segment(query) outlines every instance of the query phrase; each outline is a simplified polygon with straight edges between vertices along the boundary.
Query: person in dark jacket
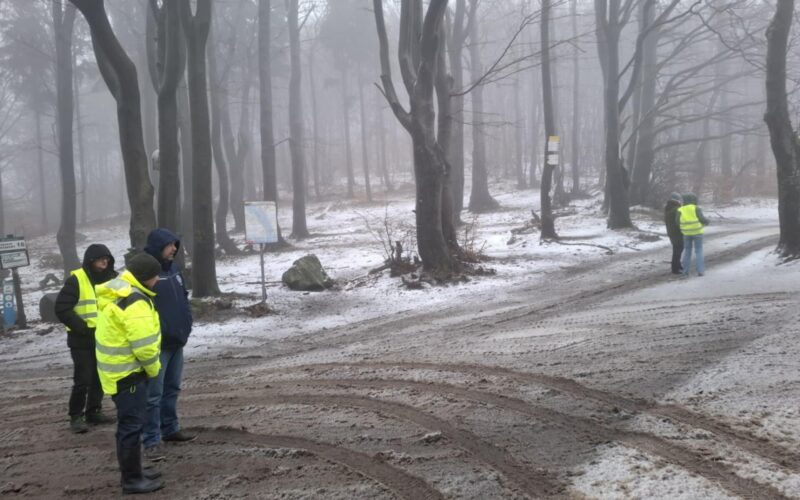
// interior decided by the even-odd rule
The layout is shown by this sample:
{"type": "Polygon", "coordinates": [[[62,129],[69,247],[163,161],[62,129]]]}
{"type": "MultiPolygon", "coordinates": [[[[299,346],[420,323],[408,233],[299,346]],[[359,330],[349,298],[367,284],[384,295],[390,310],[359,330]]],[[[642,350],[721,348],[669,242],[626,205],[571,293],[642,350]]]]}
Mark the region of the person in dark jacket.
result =
{"type": "Polygon", "coordinates": [[[88,432],[88,424],[100,424],[113,423],[114,419],[102,414],[102,403],[103,393],[97,370],[95,352],[95,329],[98,312],[94,286],[109,281],[117,276],[114,267],[115,260],[108,248],[101,244],[91,244],[85,251],[83,262],[81,267],[72,271],[66,280],[56,299],[55,306],[56,317],[67,327],[67,342],[73,362],[73,384],[68,409],[70,420],[70,429],[76,433],[88,432]]]}
{"type": "Polygon", "coordinates": [[[183,442],[192,440],[196,437],[180,430],[177,412],[177,401],[181,386],[183,363],[183,349],[191,332],[193,321],[187,292],[183,278],[174,261],[176,255],[180,247],[180,240],[175,234],[165,228],[158,228],[149,233],[145,252],[156,258],[162,267],[155,289],[154,304],[160,319],[162,340],[160,360],[161,368],[158,376],[148,382],[148,404],[147,419],[144,429],[143,440],[145,457],[152,461],[157,461],[165,458],[160,446],[161,441],[183,442]]]}
{"type": "Polygon", "coordinates": [[[683,235],[680,229],[677,213],[682,204],[682,197],[680,193],[673,192],[667,202],[664,210],[665,214],[665,223],[668,236],[672,245],[672,249],[671,270],[672,274],[680,275],[682,271],[681,258],[683,250],[683,235]]]}

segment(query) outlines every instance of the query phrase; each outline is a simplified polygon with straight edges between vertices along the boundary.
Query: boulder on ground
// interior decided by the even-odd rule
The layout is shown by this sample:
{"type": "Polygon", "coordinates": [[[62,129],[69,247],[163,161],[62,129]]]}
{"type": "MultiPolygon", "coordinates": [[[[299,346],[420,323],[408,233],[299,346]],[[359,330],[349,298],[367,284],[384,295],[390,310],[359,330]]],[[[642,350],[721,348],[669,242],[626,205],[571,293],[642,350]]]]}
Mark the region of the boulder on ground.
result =
{"type": "Polygon", "coordinates": [[[327,274],[323,268],[318,258],[314,254],[309,254],[295,261],[292,265],[282,276],[282,280],[291,290],[306,291],[320,291],[330,288],[334,285],[334,281],[327,274]]]}
{"type": "Polygon", "coordinates": [[[41,297],[39,304],[39,310],[42,321],[46,323],[60,323],[55,313],[55,304],[58,293],[46,293],[41,297]]]}

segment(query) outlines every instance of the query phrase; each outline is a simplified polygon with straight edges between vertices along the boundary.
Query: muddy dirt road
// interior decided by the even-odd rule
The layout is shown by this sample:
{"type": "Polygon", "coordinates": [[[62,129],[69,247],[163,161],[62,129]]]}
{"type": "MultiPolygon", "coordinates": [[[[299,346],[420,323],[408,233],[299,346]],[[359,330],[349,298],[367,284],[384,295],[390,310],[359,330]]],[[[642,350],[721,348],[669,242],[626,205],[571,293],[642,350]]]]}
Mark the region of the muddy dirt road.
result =
{"type": "MultiPolygon", "coordinates": [[[[663,250],[614,259],[600,267],[593,262],[541,276],[523,287],[500,290],[482,300],[383,317],[247,348],[230,347],[186,363],[181,408],[183,425],[201,433],[196,442],[169,446],[163,467],[166,489],[152,496],[162,498],[673,498],[800,498],[800,462],[796,412],[779,413],[782,407],[796,406],[799,377],[796,364],[759,378],[755,373],[766,363],[793,357],[791,346],[798,343],[797,291],[765,288],[738,271],[744,287],[725,281],[713,271],[775,245],[774,227],[748,228],[753,237],[746,243],[726,239],[741,232],[738,228],[707,241],[709,275],[680,281],[664,274],[663,250]]],[[[68,433],[63,413],[71,377],[67,364],[22,358],[5,365],[0,376],[0,485],[2,496],[114,498],[119,491],[111,428],[100,428],[80,437],[68,433]]]]}

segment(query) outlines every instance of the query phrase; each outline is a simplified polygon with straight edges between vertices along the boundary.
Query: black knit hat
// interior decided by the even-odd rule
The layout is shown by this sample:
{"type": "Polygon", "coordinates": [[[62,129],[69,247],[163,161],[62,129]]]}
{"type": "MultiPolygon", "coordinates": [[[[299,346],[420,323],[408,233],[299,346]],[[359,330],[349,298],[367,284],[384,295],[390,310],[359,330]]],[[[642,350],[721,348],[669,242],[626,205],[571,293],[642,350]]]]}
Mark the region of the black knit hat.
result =
{"type": "Polygon", "coordinates": [[[161,271],[161,264],[153,257],[146,253],[140,253],[130,259],[127,266],[127,270],[142,284],[146,281],[156,276],[158,276],[161,271]]]}

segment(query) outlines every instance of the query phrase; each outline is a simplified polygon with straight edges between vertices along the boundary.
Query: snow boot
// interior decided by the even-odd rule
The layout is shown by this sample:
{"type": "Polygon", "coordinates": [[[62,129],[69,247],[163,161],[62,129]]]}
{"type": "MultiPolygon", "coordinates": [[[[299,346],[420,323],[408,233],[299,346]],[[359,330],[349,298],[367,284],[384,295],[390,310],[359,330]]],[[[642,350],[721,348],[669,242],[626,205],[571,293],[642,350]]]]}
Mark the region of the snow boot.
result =
{"type": "Polygon", "coordinates": [[[124,448],[118,447],[118,457],[121,473],[122,490],[123,494],[132,494],[149,493],[161,489],[164,483],[158,479],[151,479],[152,473],[144,474],[142,467],[141,447],[138,446],[134,448],[124,448]]]}
{"type": "Polygon", "coordinates": [[[83,416],[78,416],[74,417],[71,417],[70,424],[70,431],[76,434],[80,434],[88,432],[89,428],[83,416]]]}
{"type": "Polygon", "coordinates": [[[97,411],[92,413],[87,413],[85,419],[88,424],[95,425],[102,425],[115,423],[116,419],[113,417],[105,415],[102,411],[97,411]]]}

